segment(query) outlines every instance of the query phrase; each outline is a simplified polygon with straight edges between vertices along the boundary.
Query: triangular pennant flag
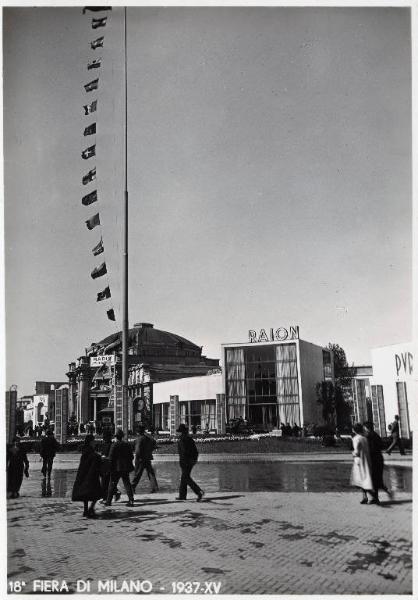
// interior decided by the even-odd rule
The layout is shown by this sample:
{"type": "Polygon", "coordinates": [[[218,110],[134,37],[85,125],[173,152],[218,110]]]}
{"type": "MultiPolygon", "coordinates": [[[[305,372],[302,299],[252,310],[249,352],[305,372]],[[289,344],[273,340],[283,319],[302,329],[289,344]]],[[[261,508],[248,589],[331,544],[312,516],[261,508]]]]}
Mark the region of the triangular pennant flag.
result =
{"type": "Polygon", "coordinates": [[[86,116],[94,112],[96,112],[97,108],[97,100],[95,100],[91,103],[86,105],[83,105],[83,107],[85,112],[85,116],[86,116]]]}
{"type": "Polygon", "coordinates": [[[102,36],[94,40],[90,43],[92,49],[94,50],[98,48],[102,48],[104,43],[104,36],[102,36]]]}
{"type": "Polygon", "coordinates": [[[91,273],[91,276],[93,279],[98,278],[102,276],[107,273],[107,269],[106,264],[104,261],[100,266],[95,268],[91,273]]]}
{"type": "Polygon", "coordinates": [[[94,256],[96,256],[104,252],[104,247],[102,239],[100,239],[100,241],[92,250],[94,256]]]}
{"type": "Polygon", "coordinates": [[[114,309],[111,309],[107,311],[107,315],[109,320],[115,321],[115,318],[114,309]]]}
{"type": "Polygon", "coordinates": [[[98,18],[93,18],[92,21],[92,29],[96,29],[105,26],[107,21],[107,15],[106,17],[98,18]]]}
{"type": "Polygon", "coordinates": [[[89,70],[93,69],[98,68],[101,66],[101,58],[100,58],[90,61],[87,65],[87,69],[89,70]]]}
{"type": "Polygon", "coordinates": [[[97,294],[97,302],[107,299],[111,297],[111,294],[109,286],[108,285],[105,289],[97,294]]]}
{"type": "Polygon", "coordinates": [[[81,154],[82,158],[84,159],[88,159],[96,155],[96,146],[95,144],[85,149],[81,154]]]}
{"type": "Polygon", "coordinates": [[[96,213],[96,214],[86,221],[87,228],[90,230],[99,225],[100,225],[100,220],[99,213],[96,213]]]}
{"type": "Polygon", "coordinates": [[[91,170],[84,176],[83,175],[82,181],[83,185],[85,185],[94,180],[95,178],[96,180],[96,168],[95,168],[91,170]]]}
{"type": "Polygon", "coordinates": [[[86,92],[90,92],[98,89],[98,84],[99,80],[98,78],[84,85],[85,89],[86,92]]]}
{"type": "Polygon", "coordinates": [[[82,204],[85,206],[87,206],[97,201],[98,200],[97,191],[97,190],[94,191],[86,195],[82,198],[82,204]]]}
{"type": "Polygon", "coordinates": [[[84,131],[84,136],[92,135],[96,134],[96,123],[93,123],[85,128],[84,131]]]}
{"type": "Polygon", "coordinates": [[[84,7],[82,12],[83,12],[84,15],[86,12],[87,11],[97,12],[101,11],[112,10],[112,7],[110,6],[86,6],[88,7],[84,7]]]}

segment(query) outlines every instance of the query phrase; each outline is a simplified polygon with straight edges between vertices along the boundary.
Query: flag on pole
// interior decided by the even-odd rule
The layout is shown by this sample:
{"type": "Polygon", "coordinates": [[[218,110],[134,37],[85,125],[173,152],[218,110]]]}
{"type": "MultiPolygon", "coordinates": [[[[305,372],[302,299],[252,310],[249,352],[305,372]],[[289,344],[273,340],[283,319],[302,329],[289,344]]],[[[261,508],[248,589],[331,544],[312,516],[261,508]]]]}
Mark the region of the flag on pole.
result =
{"type": "Polygon", "coordinates": [[[104,36],[102,36],[94,40],[90,43],[92,49],[94,50],[98,48],[102,48],[104,43],[104,36]]]}
{"type": "Polygon", "coordinates": [[[106,264],[104,261],[100,266],[95,268],[91,273],[91,276],[93,279],[98,278],[102,276],[107,273],[107,269],[106,264]]]}
{"type": "Polygon", "coordinates": [[[83,175],[82,181],[83,185],[85,185],[94,180],[95,178],[96,180],[96,166],[95,168],[91,170],[84,176],[83,175]]]}
{"type": "Polygon", "coordinates": [[[96,123],[92,123],[91,125],[87,126],[84,130],[84,136],[92,135],[96,134],[96,123]]]}
{"type": "Polygon", "coordinates": [[[82,158],[84,159],[88,159],[96,155],[96,146],[95,144],[85,149],[81,154],[82,158]]]}
{"type": "Polygon", "coordinates": [[[105,26],[107,21],[107,17],[102,17],[100,18],[92,18],[92,29],[96,29],[105,26]]]}
{"type": "Polygon", "coordinates": [[[115,318],[114,309],[111,309],[107,311],[107,315],[109,320],[115,321],[115,318]]]}
{"type": "Polygon", "coordinates": [[[87,206],[97,201],[98,200],[97,191],[97,190],[94,191],[86,195],[82,198],[82,204],[85,206],[87,206]]]}
{"type": "Polygon", "coordinates": [[[101,66],[101,58],[100,58],[90,61],[87,65],[87,69],[89,70],[93,69],[98,68],[101,66]]]}
{"type": "Polygon", "coordinates": [[[90,230],[99,225],[100,225],[100,220],[99,213],[96,213],[96,214],[86,221],[87,228],[90,230]]]}
{"type": "Polygon", "coordinates": [[[85,8],[84,6],[82,13],[85,14],[87,10],[88,11],[97,12],[101,11],[112,10],[112,7],[110,6],[86,6],[85,8]]]}
{"type": "Polygon", "coordinates": [[[97,100],[95,100],[91,103],[86,105],[83,105],[83,107],[85,112],[85,116],[86,116],[94,112],[96,112],[97,108],[97,100]]]}
{"type": "Polygon", "coordinates": [[[107,299],[111,297],[111,294],[109,286],[108,285],[105,289],[97,294],[97,302],[101,301],[102,300],[107,299]]]}
{"type": "Polygon", "coordinates": [[[98,84],[99,80],[98,78],[84,85],[85,89],[86,92],[90,92],[98,89],[98,84]]]}
{"type": "Polygon", "coordinates": [[[101,238],[99,243],[92,249],[93,255],[96,256],[104,252],[104,247],[102,238],[101,238]]]}

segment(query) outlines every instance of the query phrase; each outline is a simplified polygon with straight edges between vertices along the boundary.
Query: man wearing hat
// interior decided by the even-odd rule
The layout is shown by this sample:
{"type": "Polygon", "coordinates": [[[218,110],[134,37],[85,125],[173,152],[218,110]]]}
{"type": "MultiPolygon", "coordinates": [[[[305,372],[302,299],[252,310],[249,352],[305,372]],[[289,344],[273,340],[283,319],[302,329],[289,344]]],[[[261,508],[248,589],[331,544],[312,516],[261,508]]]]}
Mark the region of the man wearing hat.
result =
{"type": "Polygon", "coordinates": [[[188,432],[188,427],[184,424],[180,424],[177,430],[180,435],[178,441],[178,446],[179,460],[181,471],[181,478],[179,490],[179,496],[175,499],[180,500],[186,500],[187,496],[187,485],[194,491],[197,496],[197,501],[200,502],[204,494],[203,490],[199,487],[191,477],[191,472],[198,459],[198,452],[194,441],[188,432]]]}
{"type": "Polygon", "coordinates": [[[134,506],[134,500],[133,493],[129,477],[129,473],[134,469],[132,461],[133,459],[133,452],[132,448],[128,442],[123,441],[124,433],[121,429],[118,429],[115,434],[116,440],[112,445],[109,453],[110,471],[110,480],[105,505],[110,506],[120,478],[122,478],[128,497],[128,501],[127,506],[134,506]]]}
{"type": "Polygon", "coordinates": [[[151,493],[158,492],[158,486],[154,469],[152,465],[153,455],[153,451],[156,447],[156,442],[151,436],[146,434],[144,425],[140,425],[138,428],[138,436],[135,443],[135,474],[132,483],[133,493],[135,493],[135,489],[139,482],[144,471],[146,469],[151,486],[151,493]]]}

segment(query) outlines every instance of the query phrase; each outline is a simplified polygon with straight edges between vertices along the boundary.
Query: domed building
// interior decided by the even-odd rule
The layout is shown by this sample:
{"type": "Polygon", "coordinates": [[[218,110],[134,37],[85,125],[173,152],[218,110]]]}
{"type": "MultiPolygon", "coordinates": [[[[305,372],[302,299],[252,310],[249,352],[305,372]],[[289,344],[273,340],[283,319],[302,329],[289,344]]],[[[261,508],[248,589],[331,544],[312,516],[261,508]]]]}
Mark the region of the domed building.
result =
{"type": "MultiPolygon", "coordinates": [[[[140,422],[150,427],[153,423],[153,383],[204,375],[220,370],[219,359],[211,359],[203,356],[201,347],[179,335],[157,329],[150,323],[137,323],[129,330],[128,343],[128,365],[129,429],[134,431],[140,422]]],[[[109,336],[87,348],[85,355],[70,364],[67,375],[69,379],[69,416],[81,423],[93,421],[98,425],[111,426],[117,421],[116,407],[117,403],[116,394],[121,381],[122,365],[121,361],[122,333],[118,332],[109,336]]]]}

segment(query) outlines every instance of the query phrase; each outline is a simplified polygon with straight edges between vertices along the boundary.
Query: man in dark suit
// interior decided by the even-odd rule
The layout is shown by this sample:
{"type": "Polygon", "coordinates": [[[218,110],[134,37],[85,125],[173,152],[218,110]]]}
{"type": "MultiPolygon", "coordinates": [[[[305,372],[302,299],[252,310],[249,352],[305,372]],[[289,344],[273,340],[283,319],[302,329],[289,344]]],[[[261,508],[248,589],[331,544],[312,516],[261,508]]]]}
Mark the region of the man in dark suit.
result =
{"type": "Polygon", "coordinates": [[[127,442],[123,441],[124,433],[120,428],[116,433],[116,441],[112,444],[109,455],[110,469],[110,480],[107,492],[107,498],[105,503],[106,507],[111,505],[112,498],[116,490],[120,478],[122,478],[128,497],[128,501],[127,506],[134,506],[134,499],[131,484],[129,478],[129,474],[133,469],[133,451],[131,445],[127,442]]]}
{"type": "Polygon", "coordinates": [[[199,487],[191,477],[191,470],[197,462],[198,456],[198,452],[194,441],[188,432],[188,428],[185,424],[181,424],[177,430],[180,435],[178,441],[178,446],[179,460],[181,471],[181,478],[179,490],[179,496],[175,499],[180,500],[187,500],[187,485],[194,491],[197,496],[197,501],[200,502],[204,494],[203,490],[199,487]]]}
{"type": "Polygon", "coordinates": [[[53,462],[57,452],[59,445],[53,434],[52,430],[48,429],[46,433],[46,436],[41,439],[40,450],[40,455],[43,461],[43,463],[41,471],[44,477],[50,479],[52,470],[53,462]]]}
{"type": "Polygon", "coordinates": [[[140,425],[138,429],[138,436],[135,443],[135,474],[132,483],[133,493],[135,493],[135,489],[141,478],[145,469],[151,484],[151,492],[153,493],[158,491],[158,486],[154,470],[152,465],[153,455],[153,451],[156,447],[156,442],[151,436],[146,434],[144,425],[140,425]]]}
{"type": "Polygon", "coordinates": [[[399,420],[399,416],[395,414],[394,421],[391,425],[391,437],[392,441],[390,445],[386,450],[386,454],[390,455],[392,451],[395,447],[397,445],[399,449],[400,455],[405,455],[405,452],[400,435],[399,420]]]}

